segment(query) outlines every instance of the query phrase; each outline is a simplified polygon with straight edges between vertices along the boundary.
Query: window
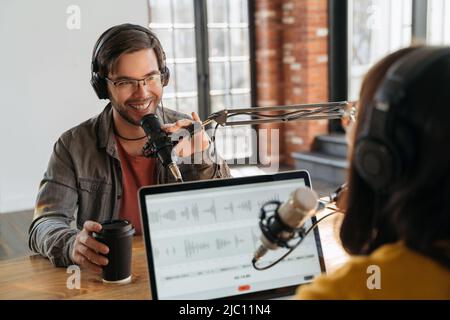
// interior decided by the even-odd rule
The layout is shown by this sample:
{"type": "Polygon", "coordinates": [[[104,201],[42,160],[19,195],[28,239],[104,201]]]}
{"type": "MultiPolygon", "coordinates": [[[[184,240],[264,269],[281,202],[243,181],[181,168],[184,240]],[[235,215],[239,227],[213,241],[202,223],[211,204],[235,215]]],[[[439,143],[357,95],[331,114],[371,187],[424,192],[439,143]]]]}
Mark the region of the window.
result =
{"type": "Polygon", "coordinates": [[[439,45],[450,44],[450,4],[448,0],[428,0],[427,35],[427,43],[434,45],[439,45]]]}
{"type": "Polygon", "coordinates": [[[195,29],[193,5],[193,0],[150,0],[150,27],[158,36],[165,51],[167,65],[170,71],[170,81],[164,92],[164,105],[170,108],[189,114],[193,111],[198,112],[197,73],[195,43],[195,29]]]}
{"type": "Polygon", "coordinates": [[[354,100],[358,99],[360,87],[364,76],[371,66],[384,56],[389,53],[406,46],[410,46],[412,31],[412,0],[349,0],[349,19],[348,23],[349,37],[349,87],[348,100],[354,100]]]}
{"type": "MultiPolygon", "coordinates": [[[[192,111],[196,111],[200,114],[207,115],[223,109],[246,108],[251,106],[250,46],[250,42],[247,0],[149,0],[150,14],[150,27],[159,36],[166,53],[168,66],[171,72],[171,78],[164,94],[164,102],[166,106],[188,114],[192,111]],[[198,89],[198,80],[204,77],[209,79],[209,93],[198,89]],[[196,57],[197,47],[206,48],[206,42],[208,49],[205,58],[196,57]],[[207,31],[203,37],[196,36],[196,26],[207,31]],[[204,106],[200,101],[210,101],[204,106]],[[208,95],[208,99],[204,99],[201,94],[208,95]],[[204,74],[200,74],[199,70],[205,70],[204,74]],[[199,16],[207,19],[195,19],[199,16]],[[197,10],[202,12],[193,12],[197,10]]],[[[217,146],[222,157],[228,160],[249,158],[252,154],[254,139],[251,139],[250,127],[221,128],[217,133],[217,146]]]]}
{"type": "Polygon", "coordinates": [[[225,108],[240,107],[248,107],[251,105],[250,98],[250,68],[248,20],[247,11],[246,0],[207,0],[208,18],[209,54],[210,90],[212,112],[225,108]]]}
{"type": "MultiPolygon", "coordinates": [[[[247,0],[207,0],[207,9],[209,48],[209,61],[211,108],[212,113],[223,109],[246,108],[251,106],[249,38],[249,30],[247,0]]],[[[251,126],[246,126],[223,128],[217,135],[217,145],[224,159],[241,159],[251,157],[252,151],[251,126]]]]}

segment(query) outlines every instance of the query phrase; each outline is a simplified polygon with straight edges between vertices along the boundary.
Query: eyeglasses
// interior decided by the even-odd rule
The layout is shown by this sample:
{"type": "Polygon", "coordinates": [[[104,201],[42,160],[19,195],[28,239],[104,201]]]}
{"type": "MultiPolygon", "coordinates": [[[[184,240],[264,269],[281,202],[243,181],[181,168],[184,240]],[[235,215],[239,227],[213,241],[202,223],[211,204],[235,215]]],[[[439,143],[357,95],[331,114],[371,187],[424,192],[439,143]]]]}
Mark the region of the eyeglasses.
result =
{"type": "Polygon", "coordinates": [[[153,74],[143,79],[125,79],[114,81],[105,76],[105,78],[108,82],[112,83],[118,91],[123,92],[133,92],[139,88],[139,84],[143,81],[143,86],[146,86],[150,88],[158,86],[160,86],[162,82],[161,81],[161,74],[159,73],[157,74],[153,74]]]}

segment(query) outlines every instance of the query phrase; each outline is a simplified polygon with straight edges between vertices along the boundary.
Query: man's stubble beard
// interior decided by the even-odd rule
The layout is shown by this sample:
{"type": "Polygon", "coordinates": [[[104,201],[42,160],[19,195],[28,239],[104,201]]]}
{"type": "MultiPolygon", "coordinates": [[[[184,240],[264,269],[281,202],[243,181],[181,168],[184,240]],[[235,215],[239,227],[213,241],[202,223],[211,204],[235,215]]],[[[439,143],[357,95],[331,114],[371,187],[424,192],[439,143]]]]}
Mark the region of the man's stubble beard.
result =
{"type": "MultiPolygon", "coordinates": [[[[136,126],[141,127],[140,120],[137,122],[130,117],[127,113],[127,107],[123,105],[120,107],[118,107],[116,103],[114,101],[110,100],[111,104],[113,108],[120,116],[123,119],[130,124],[136,126]]],[[[156,105],[150,107],[153,108],[155,109],[150,113],[156,113],[157,106],[158,106],[161,100],[160,98],[157,102],[156,100],[156,105]]]]}

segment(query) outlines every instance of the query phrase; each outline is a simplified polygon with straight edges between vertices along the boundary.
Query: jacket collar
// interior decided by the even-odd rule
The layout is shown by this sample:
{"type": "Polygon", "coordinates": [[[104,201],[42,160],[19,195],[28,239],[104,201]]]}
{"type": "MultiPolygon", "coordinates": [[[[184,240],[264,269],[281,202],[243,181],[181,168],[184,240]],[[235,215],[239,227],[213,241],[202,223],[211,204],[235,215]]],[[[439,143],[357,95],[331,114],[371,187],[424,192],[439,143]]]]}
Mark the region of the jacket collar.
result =
{"type": "MultiPolygon", "coordinates": [[[[98,148],[104,148],[109,155],[115,158],[119,159],[117,152],[116,144],[114,136],[113,127],[113,113],[111,103],[108,103],[102,112],[98,116],[97,128],[98,144],[98,148]]],[[[158,106],[156,110],[156,114],[160,119],[161,124],[163,121],[163,114],[160,106],[158,106]]]]}

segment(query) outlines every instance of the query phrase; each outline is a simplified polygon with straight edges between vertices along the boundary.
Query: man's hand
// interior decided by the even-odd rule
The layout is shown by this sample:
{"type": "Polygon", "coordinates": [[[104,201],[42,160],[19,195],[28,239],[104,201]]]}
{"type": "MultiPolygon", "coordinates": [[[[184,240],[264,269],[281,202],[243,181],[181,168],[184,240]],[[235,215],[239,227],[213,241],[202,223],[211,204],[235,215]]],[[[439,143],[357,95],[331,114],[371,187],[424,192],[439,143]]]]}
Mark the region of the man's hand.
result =
{"type": "Polygon", "coordinates": [[[83,268],[87,268],[97,273],[101,273],[101,267],[108,265],[108,259],[98,253],[106,254],[109,252],[109,248],[105,245],[99,242],[92,237],[92,232],[100,232],[102,228],[102,225],[93,221],[86,221],[83,226],[83,230],[76,237],[71,254],[72,261],[83,268]]]}
{"type": "MultiPolygon", "coordinates": [[[[203,128],[202,130],[198,132],[191,138],[189,136],[180,141],[174,148],[176,155],[180,157],[186,157],[191,155],[194,153],[203,151],[207,149],[209,145],[209,138],[203,128]]],[[[193,120],[185,119],[179,120],[174,123],[164,125],[162,129],[168,133],[174,133],[181,129],[184,129],[190,125],[194,122],[201,122],[200,118],[196,112],[192,112],[192,116],[193,120]]]]}

